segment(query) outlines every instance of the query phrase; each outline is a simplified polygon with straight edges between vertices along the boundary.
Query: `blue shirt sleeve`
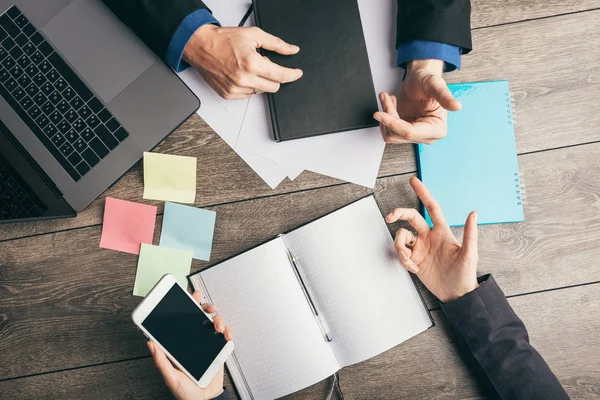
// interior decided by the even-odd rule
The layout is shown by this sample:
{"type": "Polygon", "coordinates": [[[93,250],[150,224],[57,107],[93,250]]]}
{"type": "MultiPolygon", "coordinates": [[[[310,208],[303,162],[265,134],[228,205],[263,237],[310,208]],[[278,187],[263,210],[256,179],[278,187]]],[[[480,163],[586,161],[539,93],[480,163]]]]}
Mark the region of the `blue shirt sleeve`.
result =
{"type": "Polygon", "coordinates": [[[402,68],[406,67],[407,62],[416,60],[433,59],[441,60],[445,62],[444,72],[449,72],[456,69],[460,69],[461,63],[462,48],[456,46],[438,42],[419,40],[413,40],[399,45],[397,49],[397,65],[402,68]]]}
{"type": "Polygon", "coordinates": [[[220,24],[207,9],[199,9],[188,15],[182,22],[174,34],[168,47],[165,58],[168,65],[177,72],[181,72],[190,66],[186,62],[182,60],[184,50],[187,44],[196,30],[202,26],[209,23],[219,25],[220,27],[220,24]]]}

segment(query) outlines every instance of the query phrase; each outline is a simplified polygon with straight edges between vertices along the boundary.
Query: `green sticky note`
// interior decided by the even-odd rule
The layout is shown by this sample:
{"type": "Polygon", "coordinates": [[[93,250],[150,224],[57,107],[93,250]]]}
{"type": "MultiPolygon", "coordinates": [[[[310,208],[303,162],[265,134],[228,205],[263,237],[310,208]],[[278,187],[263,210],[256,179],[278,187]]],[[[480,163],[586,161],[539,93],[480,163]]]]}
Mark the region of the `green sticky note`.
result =
{"type": "Polygon", "coordinates": [[[144,199],[150,199],[192,204],[195,202],[196,190],[196,175],[197,161],[195,157],[190,157],[144,152],[144,199]]]}
{"type": "Polygon", "coordinates": [[[142,244],[138,264],[133,293],[133,295],[144,297],[164,275],[171,273],[183,287],[188,287],[187,276],[190,273],[193,253],[189,251],[174,249],[146,244],[142,244]]]}
{"type": "Polygon", "coordinates": [[[193,251],[193,258],[202,260],[209,261],[212,247],[216,217],[216,212],[174,203],[167,202],[165,205],[161,236],[160,239],[160,246],[193,251]]]}

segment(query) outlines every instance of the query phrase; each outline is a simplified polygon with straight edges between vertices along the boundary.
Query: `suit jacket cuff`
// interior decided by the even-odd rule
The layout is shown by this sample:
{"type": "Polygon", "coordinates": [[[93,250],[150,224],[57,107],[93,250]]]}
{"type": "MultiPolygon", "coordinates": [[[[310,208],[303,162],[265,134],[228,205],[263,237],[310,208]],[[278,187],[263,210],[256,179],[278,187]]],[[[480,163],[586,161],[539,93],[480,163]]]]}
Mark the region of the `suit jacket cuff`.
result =
{"type": "Polygon", "coordinates": [[[445,61],[444,71],[449,72],[460,68],[461,64],[461,60],[462,48],[456,46],[438,42],[419,40],[414,40],[399,44],[397,51],[397,65],[405,69],[407,62],[417,60],[435,59],[445,61]]]}
{"type": "Polygon", "coordinates": [[[181,72],[190,66],[186,62],[182,60],[184,50],[187,44],[196,30],[202,26],[209,23],[219,25],[220,27],[220,24],[207,9],[199,9],[188,15],[182,22],[175,32],[167,49],[166,56],[166,62],[171,68],[177,72],[181,72]]]}
{"type": "Polygon", "coordinates": [[[222,391],[212,400],[229,400],[230,398],[229,393],[223,387],[222,391]]]}

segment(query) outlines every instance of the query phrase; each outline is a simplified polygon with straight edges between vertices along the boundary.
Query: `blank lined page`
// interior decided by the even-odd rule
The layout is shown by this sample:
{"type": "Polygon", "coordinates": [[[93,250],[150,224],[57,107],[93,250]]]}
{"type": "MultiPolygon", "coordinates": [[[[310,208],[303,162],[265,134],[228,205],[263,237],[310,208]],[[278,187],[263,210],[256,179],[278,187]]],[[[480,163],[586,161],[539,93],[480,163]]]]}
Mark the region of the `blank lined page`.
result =
{"type": "Polygon", "coordinates": [[[228,361],[236,386],[245,399],[248,392],[242,389],[246,383],[254,399],[274,399],[299,390],[325,379],[340,369],[330,348],[324,340],[288,259],[286,246],[280,237],[263,245],[201,272],[200,275],[212,302],[234,332],[235,356],[228,361]],[[236,370],[235,359],[237,359],[243,376],[236,370]]]}
{"type": "Polygon", "coordinates": [[[342,367],[365,360],[391,348],[425,330],[432,325],[430,319],[411,278],[398,261],[391,236],[374,199],[371,195],[284,236],[284,241],[297,258],[299,267],[333,339],[330,343],[338,361],[342,367]]]}

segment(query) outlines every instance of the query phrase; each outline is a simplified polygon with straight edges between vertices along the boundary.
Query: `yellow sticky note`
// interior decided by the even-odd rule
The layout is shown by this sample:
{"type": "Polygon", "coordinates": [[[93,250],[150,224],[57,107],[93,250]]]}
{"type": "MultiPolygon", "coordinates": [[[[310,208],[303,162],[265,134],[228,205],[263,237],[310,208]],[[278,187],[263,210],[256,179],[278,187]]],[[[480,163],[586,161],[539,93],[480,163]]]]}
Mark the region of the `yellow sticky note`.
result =
{"type": "Polygon", "coordinates": [[[148,199],[168,201],[191,204],[195,203],[196,189],[196,168],[197,161],[195,157],[189,157],[146,152],[144,154],[144,193],[143,198],[148,199]]]}

